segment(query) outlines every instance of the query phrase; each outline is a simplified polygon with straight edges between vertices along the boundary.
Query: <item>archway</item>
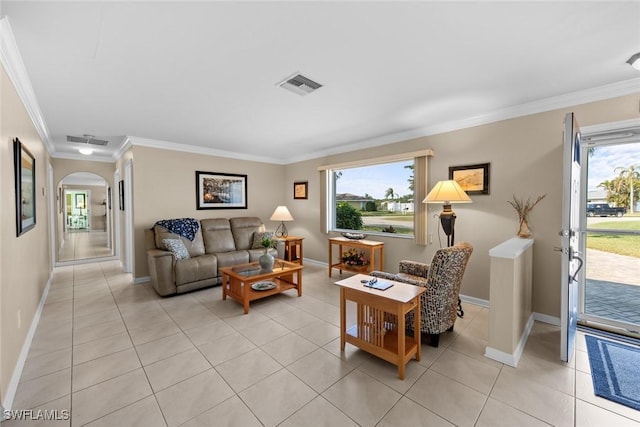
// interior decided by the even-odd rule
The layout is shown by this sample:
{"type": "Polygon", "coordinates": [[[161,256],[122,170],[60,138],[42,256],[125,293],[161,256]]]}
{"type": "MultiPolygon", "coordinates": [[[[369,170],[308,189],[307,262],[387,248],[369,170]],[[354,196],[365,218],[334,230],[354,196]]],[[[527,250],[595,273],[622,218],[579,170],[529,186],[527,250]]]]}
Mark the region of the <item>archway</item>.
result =
{"type": "Polygon", "coordinates": [[[58,264],[85,262],[96,259],[112,257],[114,253],[112,238],[112,192],[106,179],[94,173],[86,172],[74,172],[64,177],[57,186],[57,204],[56,208],[57,218],[57,260],[58,264]]]}

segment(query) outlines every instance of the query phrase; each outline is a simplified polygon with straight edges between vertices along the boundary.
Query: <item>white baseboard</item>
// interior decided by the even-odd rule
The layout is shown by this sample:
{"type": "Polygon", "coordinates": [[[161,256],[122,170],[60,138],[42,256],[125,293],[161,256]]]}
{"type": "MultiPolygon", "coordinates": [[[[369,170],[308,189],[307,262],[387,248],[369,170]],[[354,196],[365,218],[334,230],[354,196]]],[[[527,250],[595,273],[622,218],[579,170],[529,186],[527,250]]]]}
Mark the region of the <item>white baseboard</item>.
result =
{"type": "Polygon", "coordinates": [[[549,324],[560,327],[561,325],[560,318],[558,317],[551,316],[544,314],[533,312],[534,320],[549,324]]]}
{"type": "Polygon", "coordinates": [[[464,295],[460,294],[460,299],[464,302],[477,305],[484,307],[489,308],[490,304],[491,303],[487,300],[482,299],[474,297],[464,295]]]}
{"type": "Polygon", "coordinates": [[[496,360],[502,363],[506,364],[515,368],[518,364],[523,352],[529,335],[534,323],[534,315],[532,314],[529,318],[524,330],[516,347],[513,353],[511,354],[496,349],[491,347],[486,347],[484,356],[496,360]]]}
{"type": "Polygon", "coordinates": [[[320,261],[312,259],[307,258],[303,258],[303,262],[306,264],[311,264],[319,266],[323,266],[328,268],[328,264],[325,262],[320,261]]]}
{"type": "Polygon", "coordinates": [[[3,410],[9,410],[12,408],[13,402],[23,370],[35,332],[37,328],[53,278],[53,270],[51,270],[47,283],[43,291],[40,302],[32,320],[29,330],[26,336],[18,359],[14,368],[6,395],[4,400],[2,403],[3,410]]]}
{"type": "Polygon", "coordinates": [[[133,282],[134,284],[138,284],[150,282],[151,280],[150,276],[144,276],[136,278],[135,278],[133,282]]]}

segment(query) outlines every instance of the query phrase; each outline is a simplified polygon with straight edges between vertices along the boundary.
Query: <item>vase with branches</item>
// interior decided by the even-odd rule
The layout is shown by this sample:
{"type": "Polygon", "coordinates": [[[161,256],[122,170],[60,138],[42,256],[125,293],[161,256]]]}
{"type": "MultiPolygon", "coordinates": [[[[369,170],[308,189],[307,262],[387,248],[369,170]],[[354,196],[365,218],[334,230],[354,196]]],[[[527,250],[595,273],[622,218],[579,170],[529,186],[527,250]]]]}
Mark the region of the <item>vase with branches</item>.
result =
{"type": "Polygon", "coordinates": [[[528,222],[528,217],[532,209],[542,200],[546,197],[546,194],[539,196],[533,202],[530,197],[525,200],[524,198],[518,198],[513,194],[513,201],[506,201],[517,211],[519,219],[519,227],[517,235],[522,238],[527,238],[531,237],[531,231],[528,222]]]}

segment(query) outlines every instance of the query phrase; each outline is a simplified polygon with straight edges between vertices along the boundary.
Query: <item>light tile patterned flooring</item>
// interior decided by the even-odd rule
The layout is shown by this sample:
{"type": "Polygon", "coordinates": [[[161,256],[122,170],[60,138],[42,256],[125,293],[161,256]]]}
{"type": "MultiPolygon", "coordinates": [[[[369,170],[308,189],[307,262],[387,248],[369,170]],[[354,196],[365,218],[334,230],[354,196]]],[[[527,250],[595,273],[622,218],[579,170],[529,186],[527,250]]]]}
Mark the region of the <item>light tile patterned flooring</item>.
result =
{"type": "Polygon", "coordinates": [[[59,251],[58,258],[61,262],[78,260],[90,258],[108,257],[112,255],[112,251],[107,245],[107,233],[103,231],[70,231],[64,233],[64,239],[59,251]]]}
{"type": "MultiPolygon", "coordinates": [[[[344,354],[339,351],[339,291],[323,266],[305,265],[303,296],[299,298],[292,291],[252,303],[249,315],[242,315],[242,307],[233,300],[222,301],[220,286],[169,298],[160,298],[149,285],[134,285],[130,275],[121,273],[118,261],[58,267],[28,356],[12,409],[70,409],[72,421],[57,421],[51,425],[130,426],[441,426],[640,426],[640,412],[594,396],[583,334],[579,334],[576,356],[570,364],[559,362],[559,328],[536,322],[517,370],[484,357],[488,334],[488,308],[465,304],[465,318],[457,321],[454,332],[442,336],[439,349],[423,345],[423,360],[409,362],[405,381],[399,381],[395,367],[347,344],[344,354]]],[[[24,426],[29,422],[8,420],[1,427],[24,426]]]]}

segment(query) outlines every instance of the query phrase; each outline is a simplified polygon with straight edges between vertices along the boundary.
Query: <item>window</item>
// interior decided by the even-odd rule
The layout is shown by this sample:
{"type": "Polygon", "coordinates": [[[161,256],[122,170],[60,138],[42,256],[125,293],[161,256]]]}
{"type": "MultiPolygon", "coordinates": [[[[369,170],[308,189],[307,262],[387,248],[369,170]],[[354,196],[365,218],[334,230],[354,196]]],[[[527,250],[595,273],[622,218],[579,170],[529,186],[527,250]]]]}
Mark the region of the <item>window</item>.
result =
{"type": "Polygon", "coordinates": [[[400,237],[412,237],[417,245],[427,245],[427,206],[422,202],[427,193],[428,158],[434,155],[433,150],[425,149],[420,151],[395,154],[379,158],[322,166],[318,167],[321,177],[321,190],[327,196],[321,200],[320,212],[321,228],[324,233],[331,231],[357,231],[369,235],[373,234],[400,237]]]}
{"type": "Polygon", "coordinates": [[[331,229],[341,231],[353,231],[357,230],[366,234],[389,233],[407,236],[413,236],[414,230],[414,160],[410,159],[388,163],[355,167],[335,168],[330,170],[330,175],[333,180],[333,190],[329,197],[333,199],[329,204],[331,208],[331,229]]]}

